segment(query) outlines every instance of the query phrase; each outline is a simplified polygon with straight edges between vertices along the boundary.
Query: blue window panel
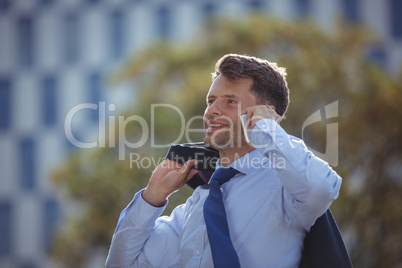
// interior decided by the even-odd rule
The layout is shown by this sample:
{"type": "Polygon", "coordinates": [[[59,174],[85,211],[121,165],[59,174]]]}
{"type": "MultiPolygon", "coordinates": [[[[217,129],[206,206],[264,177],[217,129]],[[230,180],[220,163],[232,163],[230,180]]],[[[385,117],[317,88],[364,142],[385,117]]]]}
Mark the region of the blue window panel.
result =
{"type": "Polygon", "coordinates": [[[113,59],[122,59],[120,58],[124,55],[125,49],[125,20],[124,13],[121,11],[116,11],[111,14],[110,19],[110,29],[111,51],[111,55],[113,59]]]}
{"type": "Polygon", "coordinates": [[[5,12],[7,12],[11,6],[11,0],[0,0],[0,13],[5,12]]]}
{"type": "Polygon", "coordinates": [[[55,0],[40,0],[41,5],[44,7],[48,7],[52,5],[53,3],[54,5],[55,0]]]}
{"type": "Polygon", "coordinates": [[[87,0],[87,3],[92,4],[97,4],[102,1],[100,0],[87,0]]]}
{"type": "MultiPolygon", "coordinates": [[[[77,148],[78,149],[74,144],[70,142],[66,136],[66,135],[63,130],[63,132],[59,134],[63,136],[61,137],[64,137],[63,143],[64,141],[64,149],[65,149],[67,153],[72,153],[77,152],[77,148]]],[[[76,128],[72,128],[72,133],[75,139],[76,139],[79,141],[83,141],[83,139],[81,137],[81,136],[77,130],[76,132],[76,128]]]]}
{"type": "Polygon", "coordinates": [[[358,0],[342,0],[342,4],[344,12],[344,17],[346,21],[352,24],[355,24],[360,22],[359,5],[359,4],[358,0]]]}
{"type": "Polygon", "coordinates": [[[172,14],[171,13],[171,9],[166,6],[161,6],[157,11],[157,32],[158,36],[162,39],[169,39],[169,38],[171,34],[171,19],[172,14]]]}
{"type": "Polygon", "coordinates": [[[380,68],[383,69],[385,69],[387,65],[387,55],[386,51],[382,48],[373,48],[369,53],[368,58],[369,60],[380,68]]]}
{"type": "Polygon", "coordinates": [[[205,17],[210,18],[208,17],[213,17],[216,13],[218,9],[217,5],[213,2],[208,2],[203,5],[202,10],[205,17]]]}
{"type": "Polygon", "coordinates": [[[253,11],[261,11],[265,8],[264,3],[264,1],[260,0],[252,0],[248,2],[248,4],[249,8],[253,11]]]}
{"type": "Polygon", "coordinates": [[[28,17],[21,17],[17,22],[17,41],[18,57],[19,65],[25,68],[33,67],[34,59],[34,35],[33,30],[34,32],[33,20],[28,17]]]}
{"type": "Polygon", "coordinates": [[[390,15],[391,23],[391,33],[393,37],[398,39],[402,37],[402,1],[400,0],[391,0],[390,3],[390,11],[391,17],[390,15]]]}
{"type": "Polygon", "coordinates": [[[10,203],[8,202],[0,202],[0,253],[0,257],[8,256],[11,255],[12,251],[12,225],[13,227],[12,220],[12,207],[10,203]]]}
{"type": "Polygon", "coordinates": [[[34,142],[31,138],[27,138],[20,141],[19,148],[20,156],[19,154],[20,164],[20,185],[21,189],[26,190],[34,190],[36,185],[35,170],[35,146],[34,142]]]}
{"type": "MultiPolygon", "coordinates": [[[[102,90],[102,76],[97,72],[93,72],[88,78],[89,98],[89,102],[92,103],[99,105],[100,100],[101,102],[102,90]]],[[[89,111],[90,113],[90,117],[91,121],[96,122],[100,121],[99,120],[99,111],[98,109],[94,110],[90,109],[89,111]]]]}
{"type": "Polygon", "coordinates": [[[311,6],[310,0],[296,0],[296,11],[299,17],[304,17],[309,15],[310,9],[310,4],[311,6]]]}
{"type": "Polygon", "coordinates": [[[10,128],[11,118],[11,88],[10,81],[7,79],[0,79],[0,131],[9,129],[10,128]]]}
{"type": "Polygon", "coordinates": [[[21,268],[37,268],[37,266],[33,263],[29,262],[25,262],[25,263],[19,265],[18,267],[21,268]]]}
{"type": "Polygon", "coordinates": [[[52,198],[49,199],[44,202],[44,222],[43,226],[44,240],[44,248],[49,252],[51,251],[52,247],[52,240],[58,224],[59,216],[60,218],[59,208],[58,204],[56,200],[52,198]]]}
{"type": "Polygon", "coordinates": [[[43,99],[42,112],[42,116],[43,124],[46,126],[52,126],[56,125],[57,121],[57,100],[58,90],[56,78],[52,76],[48,76],[50,77],[45,77],[42,82],[42,94],[43,99]]]}
{"type": "Polygon", "coordinates": [[[67,63],[72,64],[76,63],[78,61],[80,54],[80,32],[79,25],[78,16],[74,14],[70,14],[65,18],[64,23],[64,38],[65,36],[64,45],[64,57],[67,63]]]}

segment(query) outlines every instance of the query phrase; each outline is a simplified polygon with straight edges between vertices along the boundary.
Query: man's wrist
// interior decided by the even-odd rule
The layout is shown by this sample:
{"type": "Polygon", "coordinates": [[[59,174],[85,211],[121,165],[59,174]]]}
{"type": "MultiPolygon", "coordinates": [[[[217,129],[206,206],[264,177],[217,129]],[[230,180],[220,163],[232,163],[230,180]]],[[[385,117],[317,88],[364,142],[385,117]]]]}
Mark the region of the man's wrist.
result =
{"type": "Polygon", "coordinates": [[[167,200],[167,197],[163,197],[158,195],[154,193],[147,187],[143,193],[141,194],[143,200],[152,206],[157,207],[163,207],[165,204],[167,200]]]}

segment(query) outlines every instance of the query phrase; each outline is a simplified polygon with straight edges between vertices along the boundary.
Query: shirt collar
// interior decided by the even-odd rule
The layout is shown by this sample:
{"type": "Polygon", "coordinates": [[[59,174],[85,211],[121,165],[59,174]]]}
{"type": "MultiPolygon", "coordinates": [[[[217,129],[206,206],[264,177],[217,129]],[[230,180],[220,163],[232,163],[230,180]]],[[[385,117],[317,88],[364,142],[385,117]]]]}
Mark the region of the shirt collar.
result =
{"type": "MultiPolygon", "coordinates": [[[[230,167],[235,169],[246,175],[250,173],[257,168],[266,167],[267,167],[269,160],[261,153],[256,149],[254,149],[254,150],[246,154],[240,158],[231,163],[226,167],[222,168],[228,168],[230,167]]],[[[220,168],[222,167],[219,163],[217,160],[216,165],[216,169],[220,168]]]]}

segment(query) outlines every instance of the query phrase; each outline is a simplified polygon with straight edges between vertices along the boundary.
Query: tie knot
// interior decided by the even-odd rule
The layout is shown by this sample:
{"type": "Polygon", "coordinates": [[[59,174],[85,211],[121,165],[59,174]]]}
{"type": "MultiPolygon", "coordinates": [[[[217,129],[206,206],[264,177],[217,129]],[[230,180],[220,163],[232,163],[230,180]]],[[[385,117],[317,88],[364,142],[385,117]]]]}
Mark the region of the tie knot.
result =
{"type": "Polygon", "coordinates": [[[215,180],[221,185],[228,181],[229,180],[235,175],[240,172],[238,170],[231,168],[218,168],[213,174],[211,179],[214,180],[215,180]]]}

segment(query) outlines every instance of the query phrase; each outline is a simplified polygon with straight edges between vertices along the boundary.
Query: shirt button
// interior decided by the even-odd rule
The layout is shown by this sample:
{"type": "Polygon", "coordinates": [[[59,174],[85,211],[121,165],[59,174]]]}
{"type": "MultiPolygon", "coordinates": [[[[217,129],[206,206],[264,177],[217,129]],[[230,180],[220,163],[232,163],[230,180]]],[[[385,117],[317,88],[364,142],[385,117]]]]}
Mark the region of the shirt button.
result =
{"type": "Polygon", "coordinates": [[[196,255],[199,256],[200,255],[200,251],[198,250],[196,250],[196,255]]]}

